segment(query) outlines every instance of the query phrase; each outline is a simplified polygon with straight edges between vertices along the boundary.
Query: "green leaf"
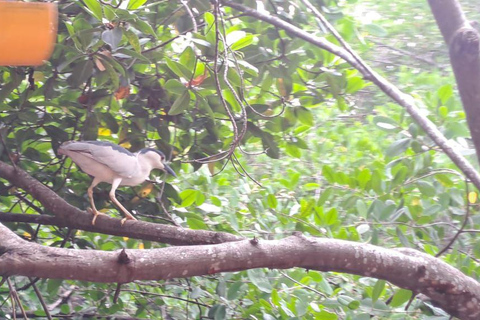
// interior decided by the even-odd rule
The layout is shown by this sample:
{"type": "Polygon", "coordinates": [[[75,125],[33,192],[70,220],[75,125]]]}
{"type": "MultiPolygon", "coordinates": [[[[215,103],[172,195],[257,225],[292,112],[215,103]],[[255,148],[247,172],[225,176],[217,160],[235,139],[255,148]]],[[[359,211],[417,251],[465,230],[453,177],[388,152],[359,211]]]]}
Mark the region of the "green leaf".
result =
{"type": "Polygon", "coordinates": [[[83,138],[86,140],[96,140],[98,136],[98,121],[96,116],[94,112],[89,112],[86,117],[86,119],[83,126],[83,138]]]}
{"type": "Polygon", "coordinates": [[[333,169],[329,166],[328,165],[324,165],[322,169],[322,174],[328,182],[333,183],[335,182],[335,177],[333,169]]]}
{"type": "Polygon", "coordinates": [[[268,156],[274,159],[278,159],[280,156],[280,151],[277,144],[274,139],[273,135],[270,134],[266,132],[263,132],[262,137],[262,143],[267,155],[268,156]]]}
{"type": "Polygon", "coordinates": [[[107,5],[108,6],[103,6],[103,10],[105,17],[108,21],[112,21],[116,19],[117,18],[117,14],[116,16],[114,9],[107,5]]]}
{"type": "Polygon", "coordinates": [[[182,200],[181,206],[183,207],[187,207],[192,205],[196,200],[198,191],[196,190],[190,189],[186,189],[181,192],[180,195],[179,195],[182,200]]]}
{"type": "Polygon", "coordinates": [[[141,48],[138,37],[132,30],[125,30],[125,35],[128,41],[135,51],[140,54],[141,52],[141,48]]]}
{"type": "Polygon", "coordinates": [[[407,150],[410,145],[411,141],[412,141],[411,138],[404,138],[399,140],[398,140],[391,144],[386,151],[385,154],[388,157],[394,157],[399,155],[407,150]]]}
{"type": "Polygon", "coordinates": [[[426,181],[418,181],[416,184],[423,195],[427,197],[434,197],[436,194],[436,190],[434,186],[430,183],[426,181]]]}
{"type": "Polygon", "coordinates": [[[195,65],[196,56],[194,51],[192,47],[191,46],[187,46],[180,56],[180,64],[191,70],[193,70],[193,69],[195,65]]]}
{"type": "Polygon", "coordinates": [[[75,61],[80,58],[85,57],[85,55],[83,54],[79,54],[67,60],[59,65],[57,69],[59,73],[60,72],[64,72],[62,71],[68,66],[75,61]]]}
{"type": "Polygon", "coordinates": [[[127,9],[131,10],[134,10],[138,8],[147,2],[147,0],[129,0],[129,2],[127,8],[127,9]]]}
{"type": "Polygon", "coordinates": [[[352,94],[363,88],[367,85],[363,79],[363,78],[354,76],[348,79],[346,91],[346,93],[352,94]]]}
{"type": "Polygon", "coordinates": [[[397,122],[390,118],[382,116],[375,116],[373,120],[373,123],[381,129],[388,132],[395,132],[400,130],[400,126],[397,123],[397,122]]]}
{"type": "Polygon", "coordinates": [[[273,289],[271,293],[271,298],[272,304],[276,305],[274,306],[279,306],[280,304],[280,300],[281,300],[279,296],[278,291],[275,289],[273,289]]]}
{"type": "Polygon", "coordinates": [[[119,87],[120,83],[119,76],[118,74],[113,67],[108,61],[104,60],[102,60],[102,64],[105,68],[111,80],[113,89],[115,90],[119,87]]]}
{"type": "Polygon", "coordinates": [[[438,89],[438,96],[441,101],[442,104],[446,104],[447,100],[451,97],[453,96],[453,89],[451,84],[447,84],[438,89]]]}
{"type": "Polygon", "coordinates": [[[67,141],[69,138],[67,132],[66,132],[62,129],[52,125],[48,125],[43,127],[47,133],[51,138],[61,142],[67,141]]]}
{"type": "Polygon", "coordinates": [[[130,22],[136,29],[146,34],[148,34],[156,37],[156,34],[150,24],[140,19],[136,19],[130,22]]]}
{"type": "Polygon", "coordinates": [[[363,26],[367,32],[374,36],[381,37],[385,37],[388,35],[388,31],[379,25],[375,24],[367,24],[363,26]]]}
{"type": "Polygon", "coordinates": [[[114,69],[118,71],[124,79],[128,78],[127,73],[124,66],[115,59],[106,55],[102,55],[100,54],[95,56],[102,59],[106,61],[112,65],[114,69]]]}
{"type": "Polygon", "coordinates": [[[272,290],[272,286],[268,279],[265,275],[265,272],[261,269],[251,269],[246,271],[249,279],[259,290],[263,292],[270,293],[272,290]]]}
{"type": "Polygon", "coordinates": [[[189,228],[197,230],[203,230],[208,229],[208,227],[205,223],[204,221],[194,217],[188,217],[187,220],[187,224],[189,228]]]}
{"type": "MultiPolygon", "coordinates": [[[[334,313],[329,312],[325,310],[322,310],[318,313],[316,313],[315,318],[315,319],[328,320],[338,320],[338,316],[334,313]]],[[[355,318],[356,320],[360,320],[361,319],[355,318]]]]}
{"type": "Polygon", "coordinates": [[[249,34],[240,39],[234,43],[232,44],[230,48],[233,50],[239,50],[252,44],[255,37],[254,35],[250,34],[249,34]]]}
{"type": "Polygon", "coordinates": [[[287,143],[285,147],[285,149],[287,153],[288,154],[295,158],[301,158],[302,153],[301,152],[299,148],[294,144],[290,143],[287,143]]]}
{"type": "Polygon", "coordinates": [[[142,54],[135,51],[124,48],[120,48],[115,52],[118,53],[119,53],[127,55],[133,58],[135,58],[147,63],[148,64],[152,63],[151,62],[148,58],[142,55],[142,54]]]}
{"type": "Polygon", "coordinates": [[[170,59],[166,58],[165,60],[167,65],[171,71],[181,78],[183,77],[184,79],[188,80],[192,77],[192,72],[178,62],[174,61],[170,59]]]}
{"type": "Polygon", "coordinates": [[[276,198],[274,194],[269,194],[267,197],[267,203],[269,207],[275,209],[277,207],[278,203],[276,198]]]}
{"type": "Polygon", "coordinates": [[[111,113],[107,112],[103,113],[101,113],[100,116],[101,120],[105,122],[106,125],[113,133],[117,133],[119,129],[119,126],[117,121],[113,116],[111,113]]]}
{"type": "Polygon", "coordinates": [[[190,94],[188,90],[185,90],[181,96],[177,98],[171,107],[168,113],[170,115],[177,115],[181,113],[188,108],[191,99],[190,94]]]}
{"type": "Polygon", "coordinates": [[[88,78],[93,75],[93,70],[94,66],[92,60],[87,60],[77,63],[73,70],[71,75],[67,79],[67,83],[72,87],[78,87],[87,81],[88,78]]]}
{"type": "Polygon", "coordinates": [[[177,94],[182,94],[187,90],[184,84],[183,84],[179,81],[176,79],[170,79],[165,83],[164,88],[169,92],[171,92],[177,94]]]}
{"type": "Polygon", "coordinates": [[[118,28],[104,30],[101,37],[103,41],[109,45],[114,52],[117,49],[120,42],[122,38],[122,29],[117,27],[118,28]]]}
{"type": "Polygon", "coordinates": [[[370,180],[372,175],[369,169],[368,168],[364,168],[359,174],[357,179],[358,179],[359,186],[363,189],[365,188],[367,184],[370,180]]]}
{"type": "Polygon", "coordinates": [[[412,296],[412,291],[404,289],[399,289],[394,295],[391,301],[390,306],[393,308],[399,307],[401,306],[408,301],[409,301],[412,296]]]}
{"type": "Polygon", "coordinates": [[[386,283],[386,281],[384,280],[377,280],[373,288],[372,295],[372,302],[375,303],[381,295],[383,293],[386,283]]]}
{"type": "Polygon", "coordinates": [[[94,17],[100,21],[102,21],[103,15],[102,8],[100,4],[97,0],[83,0],[83,1],[88,8],[90,10],[94,17]]]}
{"type": "Polygon", "coordinates": [[[306,125],[311,126],[315,125],[314,124],[314,121],[312,113],[307,109],[303,107],[297,107],[294,112],[299,121],[306,125]]]}
{"type": "Polygon", "coordinates": [[[336,208],[331,208],[325,215],[325,222],[327,225],[331,225],[335,224],[338,220],[338,212],[336,208]]]}
{"type": "Polygon", "coordinates": [[[215,21],[215,16],[211,13],[207,11],[204,15],[205,22],[207,23],[208,28],[212,27],[214,25],[215,21]]]}
{"type": "Polygon", "coordinates": [[[228,288],[227,295],[227,299],[231,301],[234,300],[235,300],[240,296],[241,290],[240,290],[243,285],[243,282],[239,281],[229,285],[228,288]]]}
{"type": "Polygon", "coordinates": [[[208,316],[209,318],[213,318],[215,320],[221,320],[226,319],[226,309],[225,305],[217,304],[218,305],[214,305],[213,307],[209,309],[208,316]]]}

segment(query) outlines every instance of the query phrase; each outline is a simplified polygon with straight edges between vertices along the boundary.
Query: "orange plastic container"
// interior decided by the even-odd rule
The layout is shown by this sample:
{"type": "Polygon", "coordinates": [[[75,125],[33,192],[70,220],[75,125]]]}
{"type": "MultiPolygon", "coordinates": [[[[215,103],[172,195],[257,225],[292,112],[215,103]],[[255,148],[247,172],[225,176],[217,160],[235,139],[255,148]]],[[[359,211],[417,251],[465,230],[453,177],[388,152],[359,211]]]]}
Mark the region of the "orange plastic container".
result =
{"type": "Polygon", "coordinates": [[[0,1],[0,65],[23,66],[31,66],[40,65],[50,57],[54,47],[57,30],[57,6],[53,3],[43,3],[0,1]]]}

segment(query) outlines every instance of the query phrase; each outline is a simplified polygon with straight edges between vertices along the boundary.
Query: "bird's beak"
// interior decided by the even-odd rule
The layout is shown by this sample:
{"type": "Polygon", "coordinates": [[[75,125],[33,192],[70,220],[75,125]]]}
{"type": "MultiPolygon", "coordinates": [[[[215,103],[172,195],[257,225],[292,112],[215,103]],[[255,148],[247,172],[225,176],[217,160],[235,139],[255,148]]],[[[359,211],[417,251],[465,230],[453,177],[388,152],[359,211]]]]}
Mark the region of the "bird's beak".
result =
{"type": "Polygon", "coordinates": [[[167,173],[175,177],[177,177],[175,173],[171,168],[171,167],[164,163],[164,165],[163,163],[164,167],[163,170],[167,173]]]}

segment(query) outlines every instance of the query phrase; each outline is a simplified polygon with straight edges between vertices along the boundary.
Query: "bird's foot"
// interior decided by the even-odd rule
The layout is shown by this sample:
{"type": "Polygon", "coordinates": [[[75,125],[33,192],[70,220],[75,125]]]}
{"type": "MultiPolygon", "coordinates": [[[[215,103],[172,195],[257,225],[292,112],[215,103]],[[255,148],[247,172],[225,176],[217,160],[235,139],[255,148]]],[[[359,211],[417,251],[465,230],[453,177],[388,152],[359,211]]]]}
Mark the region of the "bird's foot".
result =
{"type": "Polygon", "coordinates": [[[126,221],[129,220],[137,220],[134,216],[130,215],[131,216],[127,216],[121,220],[121,225],[123,226],[126,221]]]}
{"type": "Polygon", "coordinates": [[[106,215],[106,214],[95,209],[89,208],[87,208],[87,211],[95,216],[93,217],[92,221],[92,225],[95,225],[96,220],[99,215],[106,215]]]}

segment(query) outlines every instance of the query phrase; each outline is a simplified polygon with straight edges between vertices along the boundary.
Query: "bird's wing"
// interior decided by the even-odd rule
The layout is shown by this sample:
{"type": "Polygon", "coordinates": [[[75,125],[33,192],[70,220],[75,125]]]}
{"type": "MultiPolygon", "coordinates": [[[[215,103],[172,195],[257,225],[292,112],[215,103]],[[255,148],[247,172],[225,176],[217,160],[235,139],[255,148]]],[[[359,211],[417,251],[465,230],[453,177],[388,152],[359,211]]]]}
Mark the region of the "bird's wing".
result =
{"type": "Polygon", "coordinates": [[[106,166],[116,173],[123,177],[131,177],[137,169],[138,164],[137,163],[136,155],[118,145],[104,141],[70,141],[72,142],[67,142],[61,145],[60,149],[66,151],[74,152],[83,154],[85,156],[106,166]]]}

